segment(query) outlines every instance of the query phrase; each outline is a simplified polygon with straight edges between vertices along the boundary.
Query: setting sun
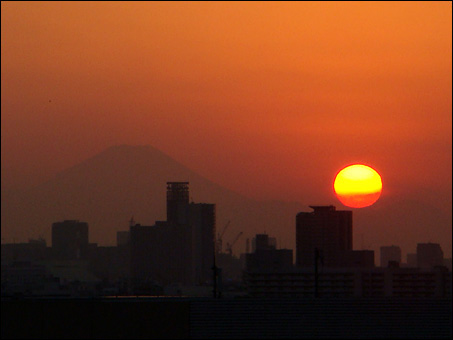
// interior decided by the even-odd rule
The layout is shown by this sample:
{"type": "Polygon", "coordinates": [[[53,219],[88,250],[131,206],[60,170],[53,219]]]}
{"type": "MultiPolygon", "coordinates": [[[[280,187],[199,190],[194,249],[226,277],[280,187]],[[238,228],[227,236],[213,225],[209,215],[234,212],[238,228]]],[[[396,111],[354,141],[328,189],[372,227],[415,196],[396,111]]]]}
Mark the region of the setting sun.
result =
{"type": "Polygon", "coordinates": [[[346,206],[356,208],[360,208],[369,206],[375,203],[380,197],[382,190],[382,183],[381,176],[375,170],[368,166],[360,164],[356,164],[344,168],[336,175],[334,183],[334,190],[339,200],[346,206]]]}

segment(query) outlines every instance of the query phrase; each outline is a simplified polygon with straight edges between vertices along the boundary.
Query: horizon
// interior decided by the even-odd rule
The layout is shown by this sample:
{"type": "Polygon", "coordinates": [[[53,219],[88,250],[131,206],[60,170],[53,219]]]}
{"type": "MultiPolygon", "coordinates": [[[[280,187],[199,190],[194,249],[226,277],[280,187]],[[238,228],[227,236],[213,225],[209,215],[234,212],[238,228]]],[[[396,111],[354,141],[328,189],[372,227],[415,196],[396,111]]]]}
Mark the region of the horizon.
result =
{"type": "MultiPolygon", "coordinates": [[[[225,191],[225,193],[231,193],[242,199],[249,200],[263,206],[268,203],[273,204],[296,204],[298,208],[293,215],[285,217],[291,220],[300,212],[311,211],[311,206],[325,206],[334,205],[337,211],[353,210],[354,250],[366,249],[373,250],[377,262],[380,247],[396,244],[402,248],[403,258],[410,253],[414,253],[417,243],[440,243],[446,258],[451,258],[451,241],[434,237],[422,236],[419,231],[419,238],[414,238],[410,235],[405,235],[412,239],[412,246],[408,248],[407,243],[402,245],[393,238],[388,237],[386,242],[369,244],[374,232],[365,226],[372,216],[380,222],[373,224],[379,228],[386,219],[382,212],[388,211],[389,207],[395,204],[404,207],[405,202],[410,202],[413,197],[393,197],[392,201],[388,200],[383,202],[379,200],[369,208],[353,208],[345,206],[339,201],[315,202],[308,198],[303,202],[255,200],[251,198],[222,187],[208,178],[206,183],[211,183],[225,191]]],[[[195,189],[200,190],[199,180],[207,180],[198,174],[151,145],[132,145],[122,144],[112,146],[78,164],[72,166],[60,172],[52,178],[23,193],[32,193],[34,188],[38,193],[43,190],[48,192],[50,184],[51,191],[59,188],[59,181],[73,181],[74,175],[83,178],[87,176],[102,176],[106,175],[96,170],[96,166],[103,164],[114,171],[116,166],[122,174],[130,169],[135,173],[142,165],[136,167],[132,165],[126,166],[119,164],[126,164],[138,156],[140,160],[145,156],[153,165],[157,160],[168,159],[183,171],[181,177],[170,179],[178,181],[189,181],[190,176],[195,176],[195,189]],[[111,163],[104,163],[112,161],[112,156],[115,161],[111,163]],[[183,169],[189,170],[187,174],[183,169]],[[154,159],[155,155],[159,156],[154,159]]],[[[24,242],[29,239],[43,238],[50,243],[50,222],[58,222],[57,216],[61,219],[78,219],[87,223],[91,226],[90,235],[90,240],[103,246],[112,246],[116,230],[125,230],[130,217],[128,214],[123,214],[123,221],[116,221],[122,227],[111,230],[102,227],[102,222],[97,218],[94,223],[88,219],[63,213],[55,216],[46,216],[49,224],[41,227],[41,231],[26,235],[21,238],[7,237],[7,232],[3,227],[2,243],[9,243],[13,240],[24,242]],[[103,235],[104,241],[98,235],[103,235]],[[105,241],[106,236],[111,241],[105,241]]],[[[277,217],[271,220],[267,226],[262,229],[253,228],[245,231],[245,237],[251,239],[257,233],[266,233],[278,239],[278,247],[283,248],[294,249],[295,243],[294,225],[290,222],[287,228],[283,231],[275,228],[280,222],[277,217]]],[[[136,221],[142,225],[152,225],[159,220],[163,220],[164,212],[163,206],[152,214],[148,214],[136,208],[134,214],[136,221]]],[[[163,192],[166,182],[171,178],[167,178],[161,182],[155,183],[162,190],[160,195],[149,194],[148,199],[163,203],[163,192]]],[[[202,194],[195,190],[195,201],[216,204],[222,211],[223,205],[211,200],[205,200],[202,194]]],[[[221,219],[217,222],[220,230],[227,219],[222,214],[221,219]]],[[[244,245],[238,245],[235,254],[243,252],[244,245]]],[[[140,182],[144,180],[146,176],[143,172],[139,178],[140,182]]],[[[427,204],[423,200],[416,202],[418,204],[427,204]]],[[[202,192],[208,193],[213,190],[212,188],[202,192]]],[[[406,215],[412,213],[407,207],[406,215]]],[[[194,192],[190,191],[193,200],[194,192]]],[[[229,238],[233,237],[230,230],[229,238]]],[[[284,212],[278,216],[284,217],[284,212]]],[[[235,233],[239,230],[236,225],[235,233]]],[[[374,235],[379,232],[375,230],[374,235]]],[[[235,219],[230,216],[228,219],[235,219]]],[[[194,186],[189,186],[193,190],[194,186]]]]}

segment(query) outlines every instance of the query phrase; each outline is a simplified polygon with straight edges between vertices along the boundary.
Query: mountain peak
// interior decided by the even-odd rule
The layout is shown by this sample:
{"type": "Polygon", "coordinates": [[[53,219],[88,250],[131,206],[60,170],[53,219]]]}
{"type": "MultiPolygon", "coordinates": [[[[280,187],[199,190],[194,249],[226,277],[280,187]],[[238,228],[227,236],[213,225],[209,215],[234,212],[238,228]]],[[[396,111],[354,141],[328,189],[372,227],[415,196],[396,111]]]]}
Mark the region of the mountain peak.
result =
{"type": "MultiPolygon", "coordinates": [[[[176,161],[161,151],[149,145],[123,145],[111,146],[98,154],[72,167],[62,171],[48,181],[37,186],[13,202],[2,196],[2,206],[9,207],[2,216],[2,237],[22,239],[44,235],[50,240],[51,223],[68,219],[77,219],[89,223],[90,242],[97,242],[103,245],[115,243],[116,231],[128,230],[128,221],[132,215],[142,225],[152,225],[157,220],[165,220],[166,202],[166,183],[170,181],[189,181],[190,199],[198,203],[216,203],[217,224],[222,227],[231,219],[231,226],[225,236],[225,240],[231,240],[240,232],[244,232],[243,239],[250,237],[264,228],[276,236],[283,236],[288,245],[292,243],[293,219],[297,210],[293,205],[280,204],[275,209],[244,197],[205,178],[176,161]],[[18,224],[24,228],[17,228],[18,224]]],[[[239,243],[235,249],[244,248],[239,243]]]]}

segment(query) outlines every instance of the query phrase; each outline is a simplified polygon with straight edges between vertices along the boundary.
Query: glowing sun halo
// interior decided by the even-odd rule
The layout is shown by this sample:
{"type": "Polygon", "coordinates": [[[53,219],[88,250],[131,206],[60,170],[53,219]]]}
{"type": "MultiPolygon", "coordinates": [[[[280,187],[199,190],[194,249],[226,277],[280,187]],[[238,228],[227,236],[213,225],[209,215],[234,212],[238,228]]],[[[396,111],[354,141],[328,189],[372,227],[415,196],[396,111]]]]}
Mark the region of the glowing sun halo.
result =
{"type": "Polygon", "coordinates": [[[337,173],[334,182],[334,190],[339,200],[346,206],[356,208],[360,208],[369,206],[375,203],[380,197],[382,190],[382,183],[381,176],[372,168],[368,166],[360,164],[356,164],[345,167],[337,173]]]}

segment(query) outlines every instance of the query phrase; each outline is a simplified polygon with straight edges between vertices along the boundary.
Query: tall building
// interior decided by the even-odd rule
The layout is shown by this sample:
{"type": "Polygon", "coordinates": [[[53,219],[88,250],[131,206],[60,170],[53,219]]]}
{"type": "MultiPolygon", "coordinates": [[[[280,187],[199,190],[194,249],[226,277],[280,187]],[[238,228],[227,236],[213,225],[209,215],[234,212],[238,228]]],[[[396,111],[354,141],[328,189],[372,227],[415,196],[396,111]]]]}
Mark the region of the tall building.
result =
{"type": "Polygon", "coordinates": [[[89,245],[88,244],[88,224],[85,222],[80,222],[77,220],[66,220],[62,222],[56,222],[52,224],[52,251],[53,255],[56,259],[67,260],[76,260],[85,258],[87,255],[89,245]]]}
{"type": "Polygon", "coordinates": [[[187,223],[187,206],[189,203],[189,191],[188,182],[167,182],[167,222],[171,223],[182,224],[187,223]]]}
{"type": "Polygon", "coordinates": [[[390,260],[391,261],[396,262],[400,264],[401,262],[401,248],[398,246],[391,245],[393,246],[384,246],[380,247],[380,266],[383,267],[387,267],[390,260]]]}
{"type": "Polygon", "coordinates": [[[417,259],[418,267],[424,269],[430,269],[436,266],[444,266],[443,252],[439,244],[435,243],[418,243],[417,246],[417,259]]]}
{"type": "Polygon", "coordinates": [[[216,215],[216,208],[215,204],[197,203],[190,203],[188,206],[188,226],[191,237],[191,270],[192,276],[191,281],[195,284],[202,284],[211,280],[212,276],[212,268],[214,259],[215,245],[216,215]]]}
{"type": "Polygon", "coordinates": [[[335,207],[331,205],[329,206],[310,206],[314,212],[301,212],[296,215],[296,265],[299,267],[313,267],[315,259],[315,248],[319,248],[322,258],[324,267],[340,267],[345,266],[345,252],[352,251],[352,211],[337,211],[335,207]]]}
{"type": "Polygon", "coordinates": [[[131,225],[130,230],[131,264],[131,276],[134,283],[154,282],[160,285],[167,285],[173,283],[185,285],[197,285],[209,283],[212,278],[212,267],[214,259],[214,243],[216,219],[215,204],[189,203],[189,191],[188,182],[167,182],[167,221],[158,221],[152,226],[131,225]]]}

